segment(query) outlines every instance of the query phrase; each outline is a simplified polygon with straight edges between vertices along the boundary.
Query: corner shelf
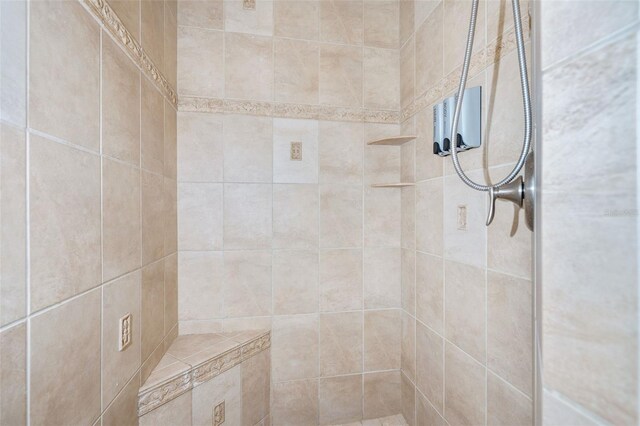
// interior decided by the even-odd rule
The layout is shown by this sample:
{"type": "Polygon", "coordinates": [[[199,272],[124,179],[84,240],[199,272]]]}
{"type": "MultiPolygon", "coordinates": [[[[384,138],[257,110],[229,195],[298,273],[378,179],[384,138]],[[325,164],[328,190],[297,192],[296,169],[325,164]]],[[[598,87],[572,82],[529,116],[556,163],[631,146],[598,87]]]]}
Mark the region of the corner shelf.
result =
{"type": "Polygon", "coordinates": [[[404,187],[415,186],[415,184],[413,183],[387,183],[385,184],[372,184],[371,187],[376,188],[400,188],[404,187]]]}
{"type": "Polygon", "coordinates": [[[391,137],[370,141],[366,145],[378,145],[395,146],[399,146],[405,143],[418,138],[414,135],[407,135],[405,136],[399,136],[391,137]]]}

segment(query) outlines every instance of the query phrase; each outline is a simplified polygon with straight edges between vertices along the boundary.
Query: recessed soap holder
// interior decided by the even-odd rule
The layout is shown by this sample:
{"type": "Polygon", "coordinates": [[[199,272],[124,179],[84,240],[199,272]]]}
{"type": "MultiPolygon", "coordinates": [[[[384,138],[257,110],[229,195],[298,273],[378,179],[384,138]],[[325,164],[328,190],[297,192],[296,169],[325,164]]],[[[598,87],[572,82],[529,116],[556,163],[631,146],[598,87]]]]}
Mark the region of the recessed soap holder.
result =
{"type": "MultiPolygon", "coordinates": [[[[480,147],[481,143],[481,105],[482,93],[481,86],[478,86],[465,90],[461,109],[458,122],[458,129],[456,141],[457,151],[459,152],[474,148],[480,147]]],[[[450,155],[451,143],[451,124],[457,98],[457,95],[445,99],[440,103],[433,106],[433,153],[442,156],[446,156],[450,155]]]]}

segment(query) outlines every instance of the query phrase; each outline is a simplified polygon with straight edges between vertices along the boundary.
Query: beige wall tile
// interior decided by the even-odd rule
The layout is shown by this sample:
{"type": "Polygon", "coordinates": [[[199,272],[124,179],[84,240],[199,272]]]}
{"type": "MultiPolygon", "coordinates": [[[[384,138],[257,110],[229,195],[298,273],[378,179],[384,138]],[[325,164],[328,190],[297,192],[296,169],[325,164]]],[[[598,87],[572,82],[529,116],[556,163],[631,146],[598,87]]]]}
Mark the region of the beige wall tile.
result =
{"type": "Polygon", "coordinates": [[[98,24],[84,9],[80,4],[72,2],[42,1],[34,4],[30,7],[29,64],[29,117],[30,127],[92,150],[98,151],[100,147],[99,133],[100,95],[100,36],[98,24]],[[73,66],[70,66],[66,52],[74,52],[73,66]],[[68,94],[73,92],[73,101],[69,103],[68,94]],[[51,76],[56,76],[55,84],[51,84],[51,76]],[[52,109],[52,105],[64,106],[52,109]],[[58,25],[62,21],[66,22],[64,26],[58,25]],[[83,123],[82,127],[76,124],[83,123]]]}
{"type": "Polygon", "coordinates": [[[177,203],[178,199],[177,190],[177,183],[175,180],[164,177],[163,182],[164,226],[163,225],[164,233],[164,254],[165,256],[176,252],[178,247],[178,220],[177,203]]]}
{"type": "Polygon", "coordinates": [[[226,315],[232,317],[239,317],[265,315],[270,315],[272,311],[271,303],[272,299],[272,254],[268,251],[227,251],[224,256],[224,295],[226,315]]]}
{"type": "Polygon", "coordinates": [[[164,103],[161,93],[147,79],[142,79],[141,136],[141,153],[142,157],[141,162],[143,169],[160,174],[164,172],[164,111],[163,107],[164,103]]]}
{"type": "Polygon", "coordinates": [[[164,263],[164,329],[165,336],[177,325],[178,321],[178,257],[178,253],[175,253],[165,258],[164,263]]]}
{"type": "Polygon", "coordinates": [[[271,247],[272,233],[272,186],[255,184],[224,184],[224,249],[258,249],[271,247]]]}
{"type": "Polygon", "coordinates": [[[486,284],[485,271],[482,269],[450,261],[445,261],[445,334],[448,340],[455,344],[480,362],[484,363],[486,355],[486,304],[485,300],[486,284]]]}
{"type": "MultiPolygon", "coordinates": [[[[487,228],[485,224],[486,218],[486,194],[472,189],[460,180],[457,175],[445,177],[444,208],[444,254],[447,259],[480,267],[486,267],[486,240],[487,228]],[[459,206],[464,206],[466,210],[466,227],[459,225],[457,218],[459,206]]],[[[482,173],[478,171],[466,174],[476,182],[482,182],[482,173]]]]}
{"type": "Polygon", "coordinates": [[[581,8],[575,8],[575,2],[553,2],[540,8],[540,19],[546,31],[541,38],[542,53],[541,64],[545,68],[590,45],[600,39],[622,28],[638,19],[638,6],[636,2],[589,1],[581,4],[581,8]],[[568,16],[571,16],[571,29],[559,24],[568,16]],[[608,19],[602,19],[605,15],[608,19]]]}
{"type": "Polygon", "coordinates": [[[363,43],[363,5],[362,1],[342,0],[326,0],[320,2],[320,40],[323,41],[348,44],[353,45],[359,45],[363,43]]]}
{"type": "Polygon", "coordinates": [[[164,39],[164,2],[152,0],[141,0],[141,42],[142,46],[150,57],[155,65],[164,71],[164,51],[163,47],[164,39]]]}
{"type": "Polygon", "coordinates": [[[444,311],[444,264],[442,258],[418,252],[416,254],[416,317],[421,321],[438,333],[443,333],[444,329],[443,319],[444,311]]]}
{"type": "Polygon", "coordinates": [[[401,250],[398,248],[365,248],[364,253],[364,309],[400,308],[401,304],[401,250]]]}
{"type": "Polygon", "coordinates": [[[274,35],[296,39],[317,40],[319,32],[319,0],[274,0],[274,35]]]}
{"type": "MultiPolygon", "coordinates": [[[[275,73],[275,100],[282,102],[314,104],[318,104],[319,78],[319,48],[317,43],[298,40],[274,38],[275,73]]],[[[281,0],[276,3],[278,8],[301,4],[305,6],[311,2],[294,2],[286,0],[281,0]]]]}
{"type": "MultiPolygon", "coordinates": [[[[487,267],[491,269],[501,271],[525,278],[531,278],[532,266],[532,239],[533,235],[526,227],[523,211],[504,203],[497,203],[493,225],[487,229],[487,267]]],[[[511,165],[491,170],[492,174],[499,174],[504,177],[512,169],[511,165]]]]}
{"type": "Polygon", "coordinates": [[[415,316],[416,300],[416,254],[415,250],[403,249],[401,251],[401,305],[404,311],[415,316]]]}
{"type": "Polygon", "coordinates": [[[273,311],[275,315],[306,313],[318,313],[318,281],[319,259],[317,250],[278,250],[273,252],[273,311]]]}
{"type": "Polygon", "coordinates": [[[443,412],[444,365],[444,343],[443,338],[418,321],[416,328],[416,386],[427,398],[430,404],[434,406],[439,412],[443,412]]]}
{"type": "MultiPolygon", "coordinates": [[[[444,38],[444,71],[446,75],[461,65],[463,61],[467,35],[465,31],[459,31],[444,38]]],[[[465,0],[443,0],[444,12],[444,28],[454,28],[459,25],[461,16],[469,16],[471,9],[471,4],[465,0]]],[[[474,39],[473,51],[478,52],[485,47],[485,34],[486,24],[485,13],[478,13],[476,25],[476,35],[474,39]]],[[[481,0],[477,8],[481,11],[485,11],[485,0],[481,0]]]]}
{"type": "Polygon", "coordinates": [[[271,356],[271,350],[267,349],[243,362],[241,366],[242,370],[242,387],[243,425],[255,425],[269,413],[270,405],[270,390],[271,374],[270,370],[271,356]]]}
{"type": "Polygon", "coordinates": [[[450,424],[483,424],[485,417],[485,400],[486,396],[485,385],[485,368],[453,345],[447,343],[445,351],[445,419],[450,424]]]}
{"type": "Polygon", "coordinates": [[[318,183],[318,120],[299,120],[275,118],[273,122],[273,181],[279,183],[318,183]],[[291,142],[302,142],[302,161],[291,160],[291,142]]]}
{"type": "Polygon", "coordinates": [[[225,115],[224,120],[224,177],[226,182],[271,182],[273,173],[273,144],[272,140],[273,134],[273,122],[272,118],[237,115],[225,115]]]}
{"type": "MultiPolygon", "coordinates": [[[[444,76],[443,65],[443,37],[444,33],[443,22],[443,4],[441,1],[426,20],[420,26],[416,28],[415,41],[415,45],[416,51],[415,55],[416,83],[416,96],[420,96],[440,82],[444,76]]],[[[470,8],[467,12],[467,16],[470,12],[470,8]]],[[[428,123],[431,126],[432,121],[428,123]]],[[[448,29],[452,27],[445,27],[448,29]]]]}
{"type": "Polygon", "coordinates": [[[382,246],[391,247],[400,247],[401,211],[399,207],[401,202],[401,192],[396,188],[377,188],[365,187],[364,192],[364,245],[367,247],[382,246]]]}
{"type": "Polygon", "coordinates": [[[400,102],[400,93],[399,82],[396,76],[400,73],[399,54],[398,50],[394,50],[374,48],[364,48],[363,55],[364,61],[364,105],[366,108],[379,109],[386,109],[393,110],[398,109],[400,102]]]}
{"type": "Polygon", "coordinates": [[[343,374],[358,373],[363,372],[363,354],[362,350],[363,332],[363,315],[359,312],[344,312],[346,313],[326,314],[320,314],[320,375],[324,377],[343,374]]]}
{"type": "MultiPolygon", "coordinates": [[[[400,178],[401,158],[401,151],[397,147],[387,146],[365,146],[364,171],[365,183],[381,183],[398,182],[400,178]]],[[[400,135],[400,125],[392,124],[365,123],[364,128],[365,143],[387,137],[394,137],[400,135]]]]}
{"type": "Polygon", "coordinates": [[[150,263],[161,258],[164,253],[164,230],[165,208],[163,201],[163,177],[143,171],[142,174],[142,255],[143,265],[150,263]]]}
{"type": "Polygon", "coordinates": [[[390,49],[395,49],[399,48],[399,1],[366,1],[364,9],[364,43],[366,46],[387,48],[390,49]]]}
{"type": "Polygon", "coordinates": [[[320,185],[320,247],[336,248],[341,247],[360,247],[362,243],[362,191],[360,186],[354,185],[320,185]]]}
{"type": "Polygon", "coordinates": [[[118,279],[104,286],[103,291],[102,318],[102,406],[106,407],[124,387],[127,382],[140,366],[141,331],[141,274],[139,270],[118,279]],[[132,324],[131,330],[132,336],[132,344],[121,352],[119,348],[119,319],[128,314],[131,314],[132,324]]]}
{"type": "Polygon", "coordinates": [[[362,182],[363,170],[363,125],[359,123],[320,121],[318,133],[319,145],[319,178],[321,183],[347,183],[358,184],[362,182]]]}
{"type": "MultiPolygon", "coordinates": [[[[416,71],[415,64],[415,39],[412,37],[403,45],[400,51],[400,106],[403,108],[411,104],[414,100],[415,86],[415,75],[416,71]]],[[[399,4],[411,3],[407,0],[401,0],[399,4]]]]}
{"type": "Polygon", "coordinates": [[[103,280],[107,281],[141,266],[141,231],[140,204],[141,190],[139,169],[125,164],[104,158],[102,167],[103,181],[102,195],[103,199],[102,209],[103,274],[103,280]]]}
{"type": "Polygon", "coordinates": [[[159,261],[146,266],[142,270],[141,305],[142,316],[141,320],[141,338],[142,360],[146,360],[155,348],[161,343],[164,336],[164,261],[159,261]]]}
{"type": "Polygon", "coordinates": [[[166,0],[164,3],[164,30],[163,34],[164,38],[164,73],[166,78],[173,88],[177,88],[177,51],[178,53],[177,42],[178,38],[177,35],[178,31],[177,16],[178,0],[166,0]]]}
{"type": "MultiPolygon", "coordinates": [[[[513,17],[511,0],[501,1],[503,0],[487,0],[486,3],[487,29],[487,42],[488,44],[500,36],[500,42],[503,38],[503,35],[511,28],[513,27],[513,17]]],[[[526,16],[530,10],[528,1],[521,1],[521,12],[522,16],[526,16]]]]}
{"type": "Polygon", "coordinates": [[[391,372],[384,372],[364,374],[364,381],[363,385],[364,393],[364,404],[363,417],[367,419],[391,416],[401,412],[401,380],[399,371],[393,371],[391,372]]]}
{"type": "Polygon", "coordinates": [[[178,134],[178,180],[182,182],[221,182],[223,178],[223,139],[222,135],[223,125],[223,115],[180,112],[178,116],[177,130],[178,134]]]}
{"type": "MultiPolygon", "coordinates": [[[[489,165],[496,165],[516,162],[520,156],[524,132],[523,107],[522,95],[520,84],[517,52],[513,51],[487,70],[485,90],[485,109],[487,113],[487,124],[484,136],[486,161],[489,165]]],[[[496,175],[498,179],[502,178],[496,175]]]]}
{"type": "Polygon", "coordinates": [[[399,31],[400,45],[403,45],[410,37],[414,33],[415,0],[399,0],[399,31]]]}
{"type": "Polygon", "coordinates": [[[140,72],[134,64],[109,37],[105,36],[102,43],[102,150],[103,154],[117,158],[137,166],[140,164],[140,72]]]}
{"type": "Polygon", "coordinates": [[[544,384],[560,394],[570,396],[571,403],[581,406],[612,423],[637,422],[637,381],[628,374],[637,366],[637,288],[638,276],[637,245],[637,215],[624,213],[637,208],[637,158],[629,154],[629,149],[636,149],[637,140],[620,136],[620,149],[604,157],[592,146],[571,156],[567,146],[569,134],[585,137],[607,138],[614,127],[622,136],[636,131],[638,120],[633,111],[637,102],[637,51],[637,37],[634,33],[558,67],[544,75],[546,109],[542,121],[548,125],[543,137],[555,153],[546,152],[542,161],[548,165],[542,177],[549,190],[543,210],[545,224],[541,238],[543,242],[542,262],[546,265],[542,275],[544,296],[544,384]],[[561,256],[571,256],[572,262],[553,261],[561,256]],[[602,109],[602,102],[615,107],[602,109]],[[612,58],[617,58],[615,67],[611,66],[612,58]],[[564,96],[548,96],[560,92],[564,96]],[[576,173],[580,171],[579,186],[576,173]]]}
{"type": "Polygon", "coordinates": [[[532,285],[530,281],[516,278],[488,270],[487,277],[487,366],[527,395],[532,397],[533,387],[533,341],[532,285]]]}
{"type": "Polygon", "coordinates": [[[362,49],[357,47],[325,44],[321,44],[320,49],[320,56],[319,87],[320,93],[319,98],[320,104],[326,105],[347,106],[362,106],[363,100],[363,80],[362,73],[363,68],[362,49]]]}
{"type": "Polygon", "coordinates": [[[416,391],[414,384],[403,374],[401,376],[401,413],[405,420],[409,426],[415,426],[415,413],[416,391]]]}
{"type": "Polygon", "coordinates": [[[124,386],[122,390],[114,400],[111,405],[107,407],[102,416],[102,426],[111,426],[130,425],[138,423],[138,392],[140,385],[140,377],[137,372],[124,386]]]}
{"type": "Polygon", "coordinates": [[[319,238],[318,234],[319,206],[318,186],[309,184],[279,184],[273,186],[273,248],[288,248],[317,249],[319,238]]]}
{"type": "Polygon", "coordinates": [[[8,125],[0,124],[0,192],[2,196],[2,203],[0,207],[0,215],[2,219],[0,226],[0,244],[4,247],[11,247],[11,250],[2,250],[0,254],[0,263],[2,267],[2,273],[0,277],[0,324],[4,325],[24,316],[26,312],[26,243],[25,239],[26,231],[26,153],[25,132],[13,128],[8,125]]]}
{"type": "Polygon", "coordinates": [[[406,187],[401,189],[401,247],[411,250],[415,250],[415,244],[416,236],[415,232],[416,228],[416,192],[415,187],[406,187]]]}
{"type": "Polygon", "coordinates": [[[26,71],[27,63],[27,4],[23,2],[5,2],[0,5],[1,24],[0,41],[3,46],[3,60],[0,66],[0,77],[3,81],[2,88],[2,95],[0,101],[0,114],[4,121],[23,127],[26,123],[27,99],[27,75],[26,71]]]}
{"type": "Polygon", "coordinates": [[[27,366],[26,353],[27,347],[26,336],[27,328],[26,323],[22,323],[0,332],[0,378],[2,382],[2,393],[0,393],[0,423],[10,425],[19,425],[26,424],[27,415],[26,410],[26,372],[27,366]]]}
{"type": "Polygon", "coordinates": [[[331,425],[356,421],[362,419],[362,375],[355,375],[326,378],[321,378],[319,382],[319,424],[326,425],[331,425]]]}
{"type": "Polygon", "coordinates": [[[179,244],[180,250],[222,250],[223,244],[223,185],[210,183],[181,183],[178,187],[179,204],[178,209],[179,244]]]}
{"type": "Polygon", "coordinates": [[[224,305],[222,296],[224,275],[224,261],[222,252],[192,252],[182,251],[178,255],[179,259],[178,272],[179,276],[178,299],[180,321],[189,320],[204,320],[224,317],[224,305]]]}
{"type": "Polygon", "coordinates": [[[362,250],[320,250],[320,276],[319,280],[320,292],[320,312],[332,312],[361,309],[363,301],[362,253],[362,250]]]}
{"type": "Polygon", "coordinates": [[[98,157],[31,134],[30,143],[30,233],[31,309],[37,310],[77,294],[101,283],[100,216],[100,163],[98,157]]]}
{"type": "Polygon", "coordinates": [[[192,392],[192,416],[191,425],[196,426],[209,426],[214,424],[214,420],[213,415],[215,406],[224,401],[225,422],[231,424],[240,425],[242,421],[242,366],[237,366],[194,388],[192,392]]]}
{"type": "Polygon", "coordinates": [[[33,425],[52,424],[91,424],[99,417],[101,409],[100,400],[100,316],[101,290],[94,290],[31,319],[30,325],[30,420],[33,425]],[[65,365],[64,370],[52,369],[51,365],[65,365]],[[73,324],[73,333],[68,332],[68,324],[73,324]]]}
{"type": "Polygon", "coordinates": [[[272,415],[272,422],[276,425],[314,425],[318,423],[318,379],[310,379],[308,380],[301,380],[279,383],[275,383],[273,387],[272,415]]]}
{"type": "Polygon", "coordinates": [[[314,378],[318,376],[319,357],[318,338],[318,314],[308,315],[280,316],[273,317],[272,342],[272,369],[274,382],[308,378],[314,378]]]}
{"type": "Polygon", "coordinates": [[[533,424],[533,419],[534,409],[532,401],[495,375],[489,371],[487,378],[487,423],[490,424],[509,426],[518,424],[523,425],[533,424]]]}
{"type": "Polygon", "coordinates": [[[116,13],[125,26],[138,42],[140,40],[140,0],[113,0],[108,3],[116,13]]]}
{"type": "Polygon", "coordinates": [[[139,422],[140,426],[164,426],[183,425],[190,424],[192,416],[192,391],[188,391],[175,399],[155,409],[139,418],[139,422]]]}
{"type": "Polygon", "coordinates": [[[271,0],[256,2],[255,9],[244,9],[243,0],[224,0],[225,27],[225,31],[230,32],[246,33],[264,35],[268,36],[273,35],[273,1],[271,0]]]}
{"type": "Polygon", "coordinates": [[[443,254],[444,239],[443,232],[443,179],[439,178],[419,183],[416,187],[416,248],[421,251],[432,254],[439,255],[443,254]]]}
{"type": "MultiPolygon", "coordinates": [[[[186,95],[217,98],[223,97],[225,85],[223,54],[224,50],[224,33],[220,31],[213,31],[208,29],[180,26],[178,30],[178,85],[177,90],[180,95],[186,95]]],[[[208,4],[210,2],[191,2],[208,4]]]]}
{"type": "Polygon", "coordinates": [[[445,424],[444,420],[431,404],[418,391],[416,394],[416,421],[417,425],[425,425],[444,426],[445,424]]]}
{"type": "MultiPolygon", "coordinates": [[[[401,317],[401,311],[397,309],[388,309],[390,310],[365,311],[364,318],[364,367],[365,371],[387,370],[400,369],[402,324],[401,317]]],[[[373,416],[380,417],[384,415],[373,416]]]]}
{"type": "MultiPolygon", "coordinates": [[[[229,98],[260,100],[271,100],[273,96],[273,40],[269,37],[226,32],[225,37],[225,96],[229,98]]],[[[271,2],[264,1],[259,4],[266,4],[271,2]]]]}
{"type": "Polygon", "coordinates": [[[415,318],[402,311],[402,329],[401,352],[401,369],[404,375],[410,380],[415,382],[416,378],[416,322],[415,318]]]}
{"type": "Polygon", "coordinates": [[[182,26],[190,26],[209,29],[223,29],[224,22],[223,7],[223,0],[178,0],[178,24],[182,26]]]}
{"type": "Polygon", "coordinates": [[[579,426],[594,426],[598,424],[596,421],[591,418],[587,417],[588,413],[584,414],[565,400],[563,401],[551,393],[551,391],[545,390],[543,396],[543,401],[544,407],[543,418],[544,424],[556,426],[565,425],[569,424],[579,426]]]}
{"type": "Polygon", "coordinates": [[[177,180],[177,111],[165,98],[164,107],[164,151],[163,155],[164,163],[164,175],[174,180],[177,180]]]}

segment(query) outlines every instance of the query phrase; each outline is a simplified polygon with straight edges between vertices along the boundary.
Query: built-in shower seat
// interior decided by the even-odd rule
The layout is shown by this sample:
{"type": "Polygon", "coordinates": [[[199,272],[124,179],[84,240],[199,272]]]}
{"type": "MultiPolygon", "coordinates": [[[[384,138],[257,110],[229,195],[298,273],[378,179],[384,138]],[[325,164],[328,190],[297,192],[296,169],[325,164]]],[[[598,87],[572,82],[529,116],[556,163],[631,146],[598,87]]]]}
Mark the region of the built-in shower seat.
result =
{"type": "Polygon", "coordinates": [[[203,424],[214,425],[226,418],[228,424],[256,425],[268,419],[270,390],[270,330],[252,330],[237,332],[181,335],[177,337],[140,389],[138,395],[138,412],[141,424],[203,424]]]}

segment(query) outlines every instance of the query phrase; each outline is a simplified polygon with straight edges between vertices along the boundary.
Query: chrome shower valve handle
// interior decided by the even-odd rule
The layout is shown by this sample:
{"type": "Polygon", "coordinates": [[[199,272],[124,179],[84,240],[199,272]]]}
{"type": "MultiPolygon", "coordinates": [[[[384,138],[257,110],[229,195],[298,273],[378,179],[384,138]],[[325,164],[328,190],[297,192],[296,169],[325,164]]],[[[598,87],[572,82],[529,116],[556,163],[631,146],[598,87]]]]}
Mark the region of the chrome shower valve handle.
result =
{"type": "Polygon", "coordinates": [[[520,176],[511,182],[498,187],[494,186],[490,187],[489,191],[489,210],[486,222],[486,226],[489,226],[493,221],[495,214],[495,204],[497,199],[504,199],[510,201],[521,208],[523,205],[525,193],[524,181],[521,176],[520,176]]]}

